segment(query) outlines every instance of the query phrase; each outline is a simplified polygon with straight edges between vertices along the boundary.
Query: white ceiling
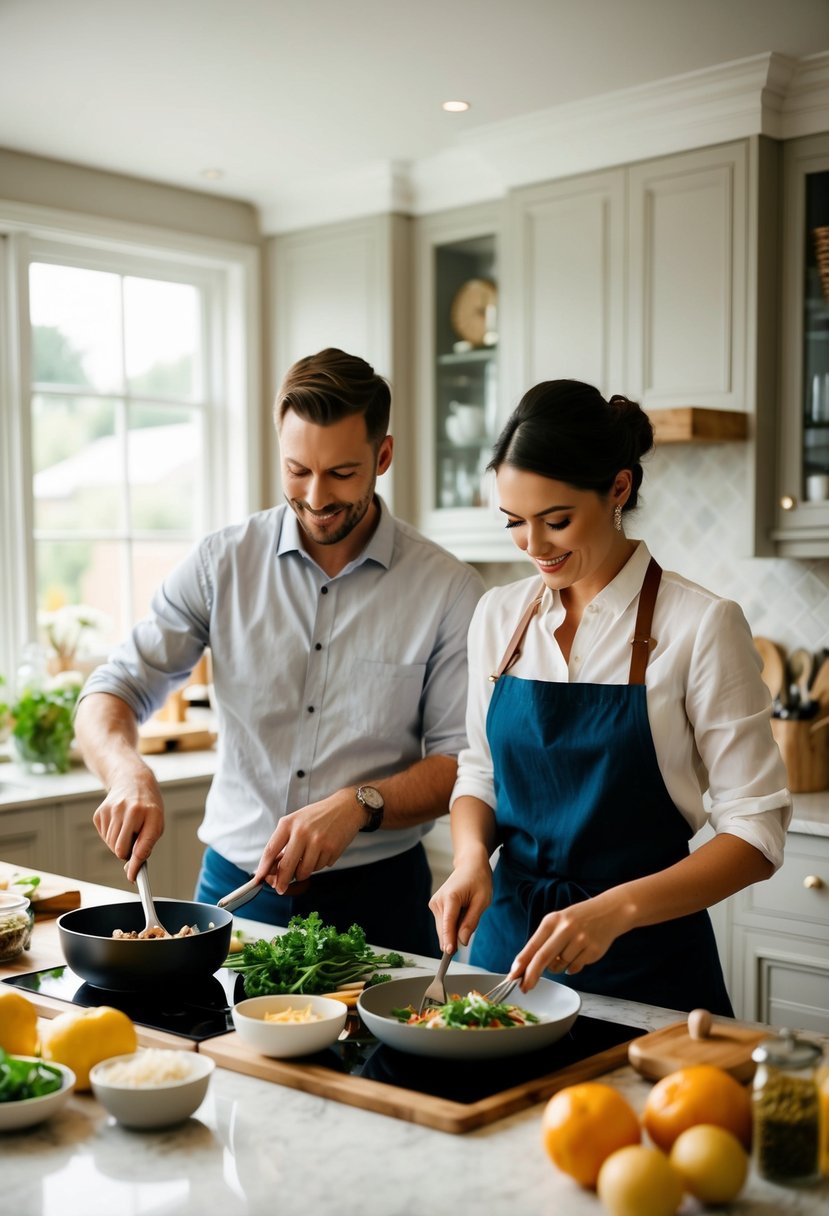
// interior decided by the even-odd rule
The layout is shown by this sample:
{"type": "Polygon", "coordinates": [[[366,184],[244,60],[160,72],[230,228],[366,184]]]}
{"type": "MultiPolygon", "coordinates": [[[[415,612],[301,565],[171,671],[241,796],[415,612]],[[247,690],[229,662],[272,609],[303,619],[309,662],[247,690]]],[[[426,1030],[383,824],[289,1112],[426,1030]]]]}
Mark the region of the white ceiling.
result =
{"type": "Polygon", "coordinates": [[[797,58],[829,50],[828,0],[244,0],[0,0],[0,146],[250,201],[266,216],[287,195],[331,189],[331,183],[393,165],[411,167],[445,156],[491,125],[571,102],[770,51],[797,58]],[[448,97],[468,100],[473,108],[464,115],[445,114],[439,104],[448,97]],[[222,180],[213,183],[201,176],[204,169],[222,169],[222,180]]]}

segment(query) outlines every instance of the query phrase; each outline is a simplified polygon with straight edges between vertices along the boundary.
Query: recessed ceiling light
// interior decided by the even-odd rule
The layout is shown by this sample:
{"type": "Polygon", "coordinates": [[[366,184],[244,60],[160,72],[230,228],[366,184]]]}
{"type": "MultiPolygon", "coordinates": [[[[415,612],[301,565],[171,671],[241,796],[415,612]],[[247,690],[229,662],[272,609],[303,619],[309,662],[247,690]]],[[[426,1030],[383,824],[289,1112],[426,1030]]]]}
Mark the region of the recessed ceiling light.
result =
{"type": "Polygon", "coordinates": [[[450,100],[442,102],[442,109],[447,112],[458,113],[467,111],[470,107],[470,103],[462,100],[450,100]]]}
{"type": "Polygon", "coordinates": [[[221,180],[224,176],[224,170],[217,168],[207,168],[202,170],[200,175],[204,178],[211,181],[216,181],[221,180]]]}

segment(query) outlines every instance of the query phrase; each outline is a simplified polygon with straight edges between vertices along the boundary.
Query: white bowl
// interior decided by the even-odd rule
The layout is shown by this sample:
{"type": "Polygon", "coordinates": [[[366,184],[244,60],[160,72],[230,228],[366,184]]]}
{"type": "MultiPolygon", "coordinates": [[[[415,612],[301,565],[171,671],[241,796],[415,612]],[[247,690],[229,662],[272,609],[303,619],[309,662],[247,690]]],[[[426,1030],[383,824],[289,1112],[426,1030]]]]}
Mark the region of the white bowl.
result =
{"type": "Polygon", "coordinates": [[[285,1058],[314,1054],[336,1041],[344,1026],[348,1010],[343,1002],[326,997],[300,994],[283,994],[250,998],[233,1005],[232,1016],[235,1029],[243,1042],[260,1054],[270,1057],[285,1058]],[[304,1022],[271,1022],[263,1020],[266,1012],[276,1013],[288,1008],[303,1009],[310,1004],[312,1013],[318,1014],[319,1020],[304,1022]]]}
{"type": "MultiPolygon", "coordinates": [[[[524,1053],[545,1048],[565,1035],[575,1021],[581,1006],[581,997],[577,991],[554,981],[543,979],[527,994],[515,989],[508,1002],[533,1012],[540,1022],[503,1029],[474,1030],[455,1028],[429,1029],[422,1025],[403,1023],[391,1015],[391,1010],[412,1004],[417,1009],[432,975],[425,975],[418,978],[396,979],[364,989],[360,994],[357,1005],[362,1021],[382,1043],[411,1054],[450,1059],[485,1059],[524,1053]]],[[[463,995],[474,989],[484,994],[506,977],[504,973],[466,973],[446,976],[447,993],[463,995]]]]}
{"type": "Polygon", "coordinates": [[[192,1051],[150,1049],[146,1052],[138,1052],[109,1058],[95,1065],[90,1072],[91,1087],[95,1097],[118,1122],[129,1128],[161,1128],[182,1122],[194,1113],[204,1100],[215,1064],[211,1058],[192,1051]],[[134,1080],[118,1079],[116,1075],[122,1065],[129,1065],[151,1054],[153,1058],[168,1057],[176,1066],[187,1065],[187,1075],[182,1079],[146,1083],[134,1080]]]}
{"type": "MultiPolygon", "coordinates": [[[[57,1112],[66,1102],[75,1086],[76,1078],[74,1072],[67,1066],[48,1061],[49,1066],[62,1074],[61,1088],[43,1096],[0,1103],[0,1131],[23,1129],[44,1121],[57,1112]]],[[[18,1056],[14,1058],[40,1062],[37,1057],[25,1056],[18,1056]]]]}

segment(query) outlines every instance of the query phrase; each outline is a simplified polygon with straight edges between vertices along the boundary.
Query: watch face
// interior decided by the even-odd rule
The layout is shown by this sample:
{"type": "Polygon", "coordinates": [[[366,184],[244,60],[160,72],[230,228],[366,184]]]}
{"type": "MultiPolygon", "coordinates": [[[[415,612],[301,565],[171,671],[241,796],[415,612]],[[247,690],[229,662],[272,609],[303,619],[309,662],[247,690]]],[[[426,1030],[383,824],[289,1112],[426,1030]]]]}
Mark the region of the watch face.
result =
{"type": "Polygon", "coordinates": [[[358,800],[371,810],[378,810],[382,809],[384,805],[384,801],[380,792],[373,787],[369,786],[362,786],[357,792],[358,800]]]}

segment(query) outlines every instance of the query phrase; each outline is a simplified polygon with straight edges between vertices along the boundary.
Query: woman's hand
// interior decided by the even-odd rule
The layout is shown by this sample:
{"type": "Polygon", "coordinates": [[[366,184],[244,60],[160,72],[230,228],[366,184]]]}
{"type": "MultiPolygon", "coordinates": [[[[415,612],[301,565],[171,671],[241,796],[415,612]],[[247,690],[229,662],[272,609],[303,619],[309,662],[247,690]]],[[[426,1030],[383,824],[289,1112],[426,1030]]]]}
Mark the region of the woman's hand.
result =
{"type": "Polygon", "coordinates": [[[434,915],[441,950],[455,950],[458,945],[467,945],[492,897],[492,873],[486,851],[482,846],[477,855],[473,854],[457,865],[451,874],[430,900],[429,906],[434,915]]]}
{"type": "Polygon", "coordinates": [[[624,910],[609,898],[611,891],[575,904],[545,916],[529,940],[516,957],[510,970],[510,976],[521,977],[521,990],[526,992],[534,987],[545,971],[575,975],[604,955],[617,937],[631,927],[624,910]]]}

